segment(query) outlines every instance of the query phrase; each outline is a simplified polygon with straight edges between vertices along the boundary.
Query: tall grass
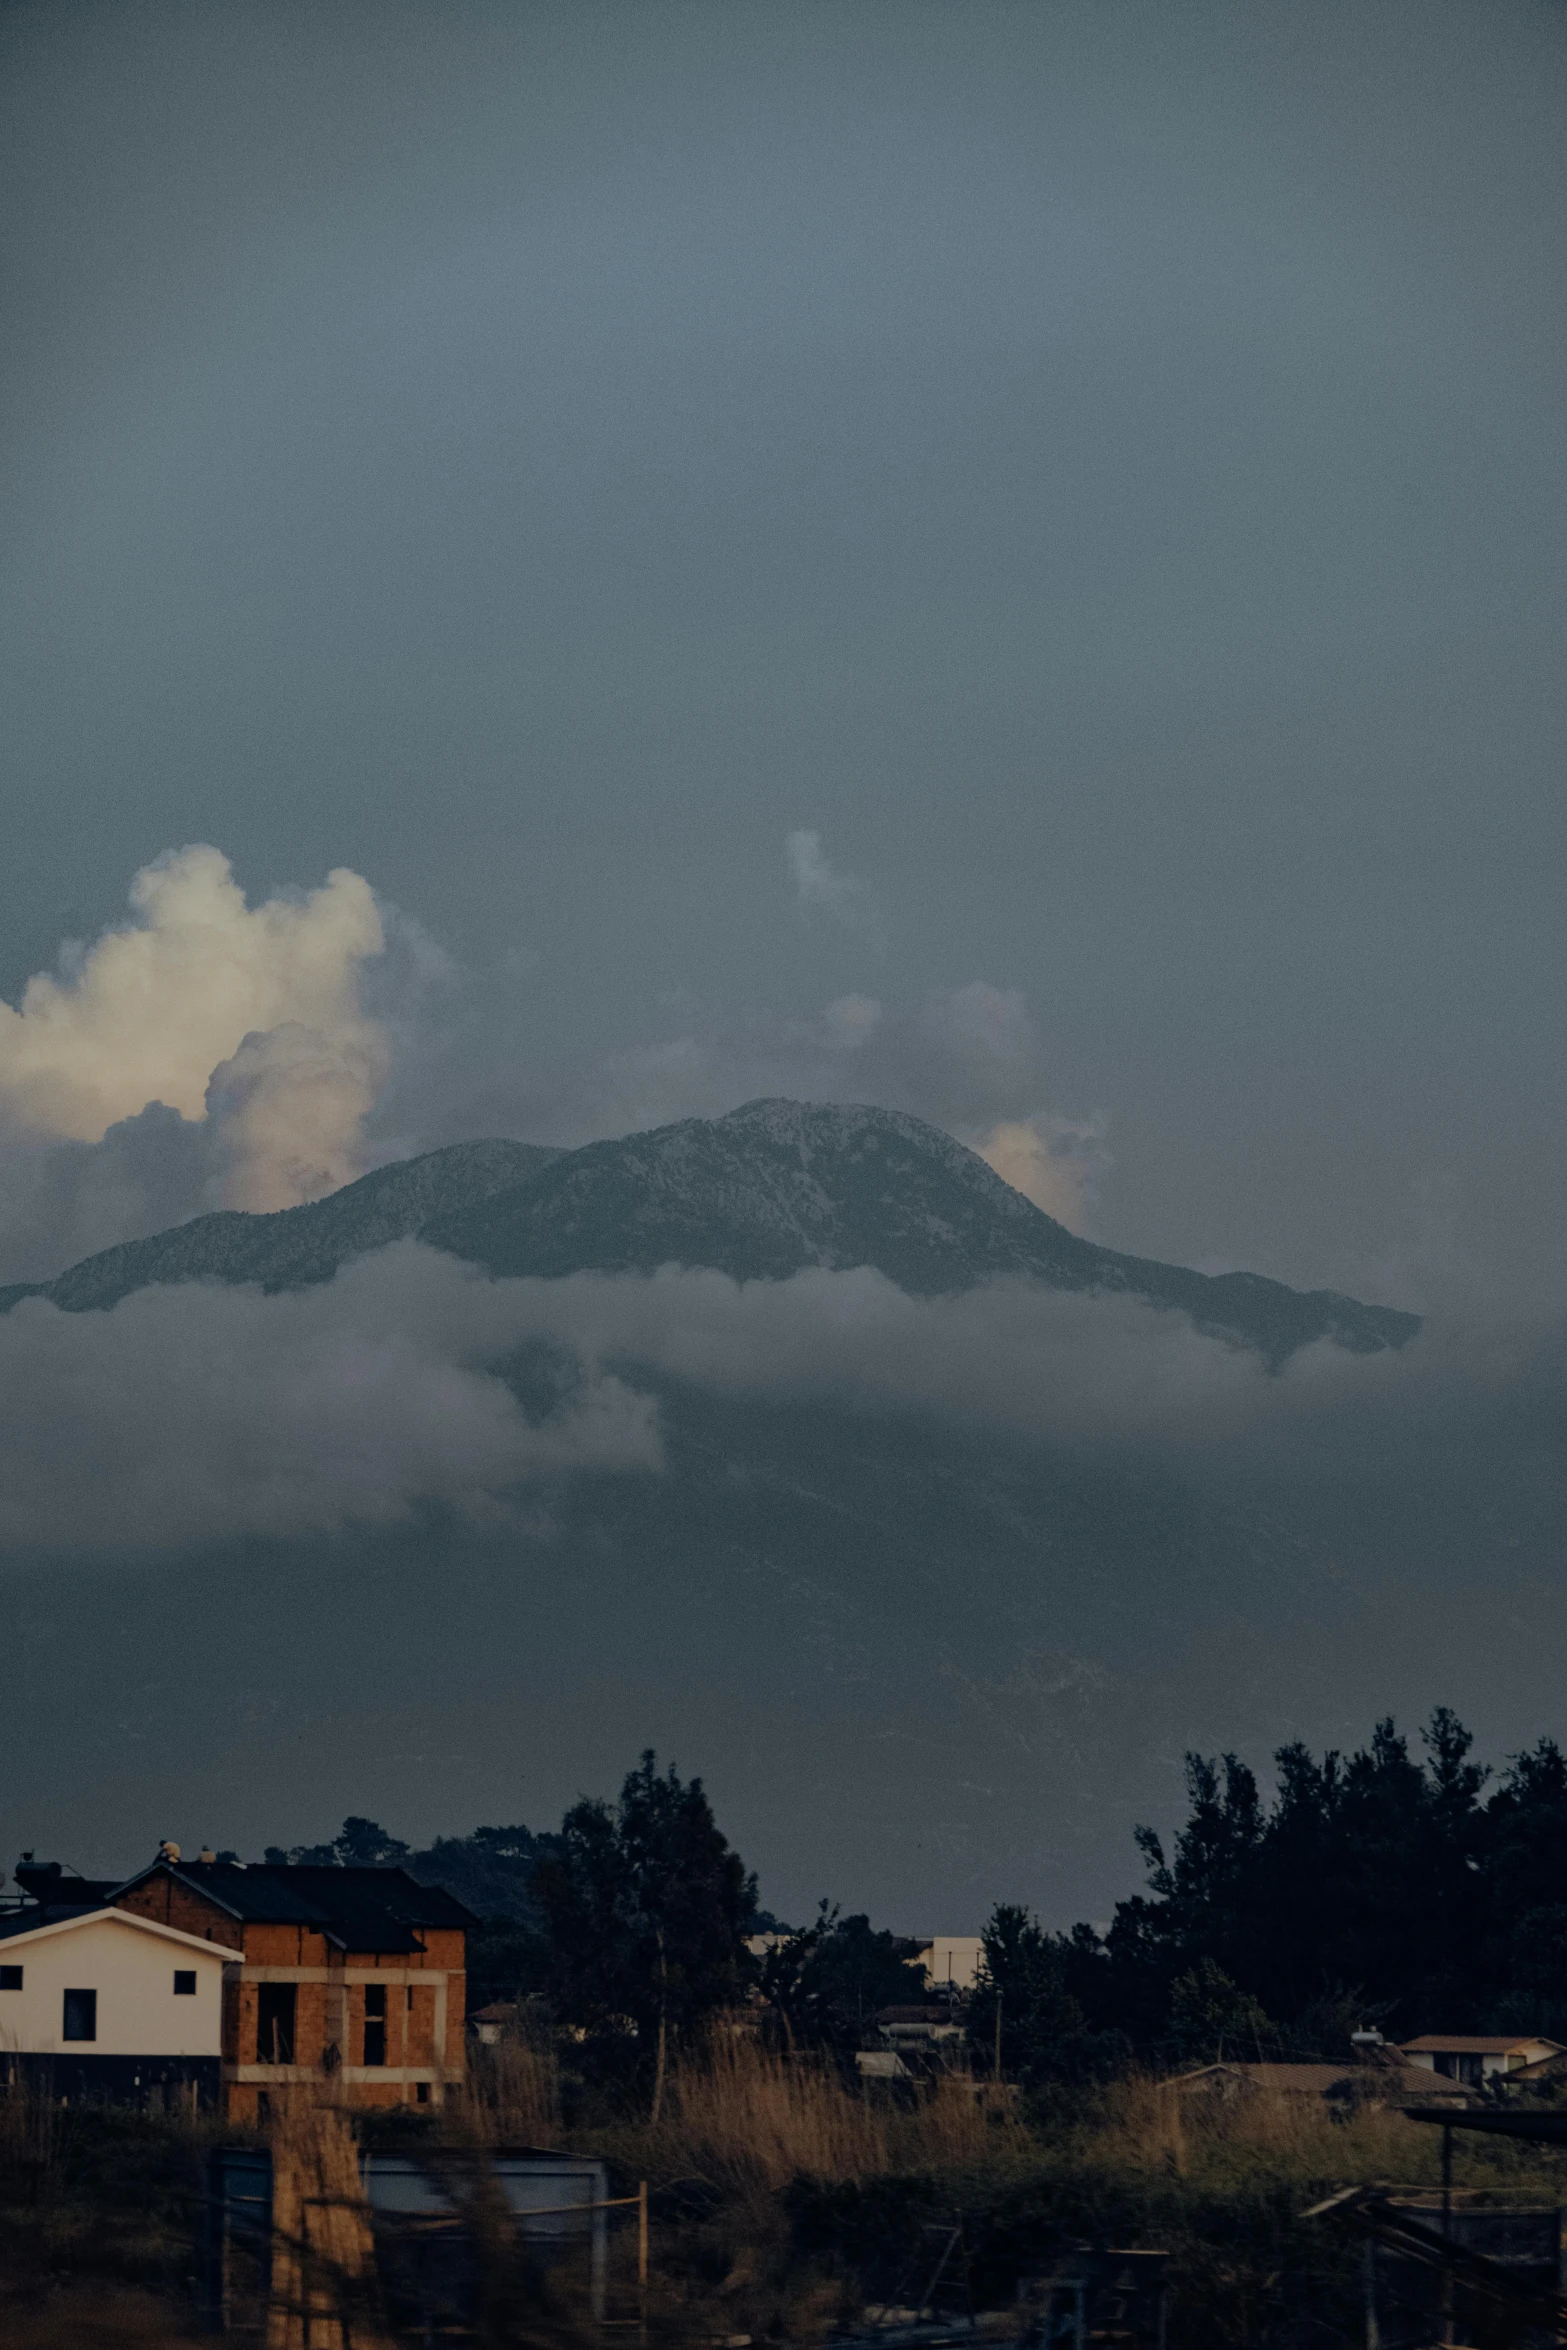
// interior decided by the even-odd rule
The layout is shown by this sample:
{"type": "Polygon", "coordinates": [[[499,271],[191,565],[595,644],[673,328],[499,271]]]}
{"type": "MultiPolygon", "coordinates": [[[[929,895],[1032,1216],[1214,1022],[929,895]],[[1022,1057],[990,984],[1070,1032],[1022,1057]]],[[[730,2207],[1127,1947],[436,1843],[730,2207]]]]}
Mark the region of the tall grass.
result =
{"type": "MultiPolygon", "coordinates": [[[[290,2349],[307,2310],[358,2343],[382,2324],[350,2133],[429,2131],[470,2203],[493,2338],[569,2348],[583,2332],[565,2286],[526,2275],[497,2202],[486,2237],[486,2146],[555,2146],[608,2158],[621,2194],[646,2178],[652,2191],[653,2335],[672,2343],[739,2334],[815,2342],[889,2294],[931,2224],[961,2220],[981,2305],[1006,2304],[1019,2274],[1079,2239],[1151,2245],[1171,2254],[1170,2350],[1258,2350],[1283,2342],[1348,2343],[1358,2323],[1359,2252],[1351,2240],[1302,2214],[1334,2187],[1371,2181],[1432,2190],[1439,2176],[1441,2133],[1370,2105],[1338,2111],[1321,2101],[1259,2089],[1230,2101],[1174,2090],[1145,2075],[1010,2103],[980,2098],[962,2075],[870,2088],[817,2055],[776,2052],[746,2033],[721,2031],[675,2064],[658,2124],[626,2112],[626,2093],[572,2077],[572,2045],[541,2031],[474,2052],[469,2080],[439,2115],[372,2117],[280,2109],[272,2142],[280,2164],[274,2350],[290,2349]]],[[[126,2339],[156,2340],[190,2259],[204,2148],[224,2125],[118,2111],[68,2112],[22,2095],[0,2100],[0,2341],[18,2340],[68,2278],[126,2316],[126,2339]]],[[[1567,2202],[1567,2158],[1552,2150],[1460,2133],[1454,2143],[1454,2185],[1462,2195],[1567,2202]]],[[[612,2285],[635,2270],[635,2218],[617,2214],[612,2285]]]]}
{"type": "MultiPolygon", "coordinates": [[[[1254,2188],[1262,2180],[1307,2191],[1323,2181],[1434,2187],[1439,2175],[1441,2131],[1408,2121],[1398,2109],[1369,2103],[1342,2105],[1317,2097],[1260,2088],[1233,2098],[1178,2092],[1143,2073],[1114,2082],[1095,2098],[1072,2139],[1077,2158],[1130,2180],[1177,2179],[1205,2193],[1254,2188]]],[[[1454,2135],[1454,2179],[1460,2187],[1552,2196],[1567,2192],[1567,2162],[1547,2148],[1457,2131],[1454,2135]]]]}
{"type": "Polygon", "coordinates": [[[857,2179],[888,2167],[888,2136],[885,2121],[864,2099],[847,2092],[835,2072],[817,2059],[779,2055],[743,2038],[722,2038],[704,2054],[679,2066],[673,2078],[668,2120],[649,2136],[649,2151],[660,2163],[744,2192],[775,2191],[800,2174],[857,2179]]]}
{"type": "Polygon", "coordinates": [[[471,2054],[465,2090],[447,2111],[455,2133],[492,2146],[551,2148],[560,2144],[563,2136],[559,2059],[552,2041],[545,2035],[511,2034],[492,2046],[479,2045],[471,2054]]]}
{"type": "Polygon", "coordinates": [[[828,2058],[805,2052],[779,2053],[749,2035],[722,2033],[674,2066],[660,2121],[624,2120],[583,2132],[595,2145],[651,2178],[700,2180],[724,2195],[773,2196],[798,2178],[854,2183],[900,2173],[960,2168],[1018,2156],[1029,2140],[1014,2112],[985,2106],[966,2076],[939,2074],[925,2084],[900,2084],[897,2093],[847,2080],[828,2058]]]}

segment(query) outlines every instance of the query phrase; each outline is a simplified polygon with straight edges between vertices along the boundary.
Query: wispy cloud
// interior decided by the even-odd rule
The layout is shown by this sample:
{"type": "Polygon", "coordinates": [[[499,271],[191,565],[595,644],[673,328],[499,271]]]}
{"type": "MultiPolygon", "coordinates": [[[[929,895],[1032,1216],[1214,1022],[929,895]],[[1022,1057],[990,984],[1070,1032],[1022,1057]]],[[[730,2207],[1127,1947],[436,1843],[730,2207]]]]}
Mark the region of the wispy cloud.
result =
{"type": "Polygon", "coordinates": [[[823,849],[820,833],[812,828],[791,831],[785,838],[786,857],[801,912],[808,918],[824,916],[848,930],[869,937],[879,936],[880,920],[876,898],[869,885],[834,866],[823,849]]]}

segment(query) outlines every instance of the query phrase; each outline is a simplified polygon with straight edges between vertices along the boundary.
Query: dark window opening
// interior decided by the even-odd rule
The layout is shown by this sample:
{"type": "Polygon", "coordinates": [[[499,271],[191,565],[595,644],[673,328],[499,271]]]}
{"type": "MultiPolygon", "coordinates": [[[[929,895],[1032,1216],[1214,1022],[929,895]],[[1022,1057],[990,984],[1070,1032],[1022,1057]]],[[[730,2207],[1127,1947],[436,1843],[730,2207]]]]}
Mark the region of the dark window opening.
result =
{"type": "Polygon", "coordinates": [[[270,2093],[260,2089],[257,2096],[257,2121],[264,2125],[271,2120],[272,2106],[270,2093]]]}
{"type": "Polygon", "coordinates": [[[63,2039],[72,2042],[92,2042],[96,2040],[96,1989],[66,1989],[63,1995],[63,2039]]]}
{"type": "Polygon", "coordinates": [[[0,1991],[7,1990],[21,1991],[24,1986],[24,1968],[20,1965],[0,1965],[0,1991]]]}
{"type": "Polygon", "coordinates": [[[197,1978],[195,1970],[175,1970],[173,1978],[174,1995],[192,1996],[196,1995],[197,1985],[197,1978]]]}
{"type": "Polygon", "coordinates": [[[293,1983],[262,1983],[258,1990],[257,2061],[261,2063],[292,2064],[294,2060],[296,1988],[293,1983]]]}
{"type": "Polygon", "coordinates": [[[421,2081],[416,2084],[416,2103],[425,2104],[430,2101],[430,2085],[428,2081],[421,2081]]]}
{"type": "Polygon", "coordinates": [[[385,1985],[365,1987],[364,2066],[384,2066],[387,2060],[386,2047],[387,1994],[385,1985]]]}

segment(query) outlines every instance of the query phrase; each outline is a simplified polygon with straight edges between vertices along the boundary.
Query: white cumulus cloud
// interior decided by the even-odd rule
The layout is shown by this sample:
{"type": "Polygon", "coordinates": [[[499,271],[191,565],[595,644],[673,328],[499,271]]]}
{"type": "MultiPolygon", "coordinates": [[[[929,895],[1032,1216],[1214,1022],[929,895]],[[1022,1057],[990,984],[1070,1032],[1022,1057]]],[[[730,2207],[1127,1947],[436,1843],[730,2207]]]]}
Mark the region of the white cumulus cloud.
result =
{"type": "Polygon", "coordinates": [[[388,1063],[387,1037],[361,1005],[362,967],[385,948],[383,921],[368,881],[342,868],[311,893],[248,905],[222,853],[199,844],[160,859],[137,873],[129,891],[132,921],[64,954],[59,974],[38,973],[27,984],[19,1008],[0,1003],[0,1122],[14,1137],[98,1143],[111,1127],[159,1101],[193,1122],[212,1115],[222,1124],[227,1203],[255,1209],[279,1208],[332,1188],[362,1171],[361,1126],[388,1063]]]}

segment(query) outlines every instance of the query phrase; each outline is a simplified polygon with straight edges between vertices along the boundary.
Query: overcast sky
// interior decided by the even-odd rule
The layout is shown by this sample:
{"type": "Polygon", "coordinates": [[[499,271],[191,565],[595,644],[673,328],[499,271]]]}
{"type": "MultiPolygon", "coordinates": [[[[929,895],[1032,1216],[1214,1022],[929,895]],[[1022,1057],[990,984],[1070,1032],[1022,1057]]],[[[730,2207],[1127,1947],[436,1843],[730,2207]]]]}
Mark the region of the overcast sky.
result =
{"type": "Polygon", "coordinates": [[[876,998],[889,1017],[978,980],[1027,1003],[1031,1075],[985,1116],[1052,1114],[1096,1129],[1095,1232],[1130,1249],[1393,1292],[1436,1249],[1513,1286],[1560,1262],[1564,571],[1567,566],[1567,11],[1539,0],[1214,5],[884,4],[255,5],[11,6],[3,20],[6,856],[0,866],[0,993],[120,917],[132,873],[190,840],[221,847],[252,899],[350,867],[451,957],[422,1108],[404,1085],[389,1132],[411,1144],[540,1117],[577,1087],[568,1138],[755,1092],[775,1074],[765,1038],[847,996],[876,998]],[[647,1084],[581,1111],[582,1071],[695,1032],[747,1037],[693,1096],[647,1084]],[[820,889],[787,837],[814,832],[820,889]]]}
{"type": "Polygon", "coordinates": [[[1125,1250],[1333,1285],[1432,1316],[1405,1356],[1304,1361],[1284,1380],[1139,1310],[998,1293],[938,1310],[853,1273],[743,1297],[715,1280],[499,1289],[409,1246],[301,1299],[159,1290],[79,1318],[35,1301],[0,1324],[0,1624],[17,1669],[11,1827],[109,1867],[153,1831],[290,1841],[368,1807],[415,1835],[608,1787],[645,1741],[713,1775],[769,1885],[971,1930],[992,1897],[1104,1902],[1131,1880],[1130,1821],[1175,1804],[1184,1744],[1362,1738],[1375,1711],[1459,1702],[1494,1754],[1561,1722],[1567,969],[1562,952],[1567,484],[1567,7],[1554,0],[712,0],[25,4],[0,9],[0,758],[0,1283],[217,1206],[276,1209],[396,1156],[482,1133],[575,1144],[774,1093],[883,1102],[941,1123],[1075,1227],[1125,1250]],[[495,1375],[523,1342],[579,1353],[573,1408],[539,1428],[495,1375]],[[812,1464],[862,1512],[808,1509],[812,1464]],[[941,1778],[945,1813],[909,1811],[909,1774],[941,1778]]]}

